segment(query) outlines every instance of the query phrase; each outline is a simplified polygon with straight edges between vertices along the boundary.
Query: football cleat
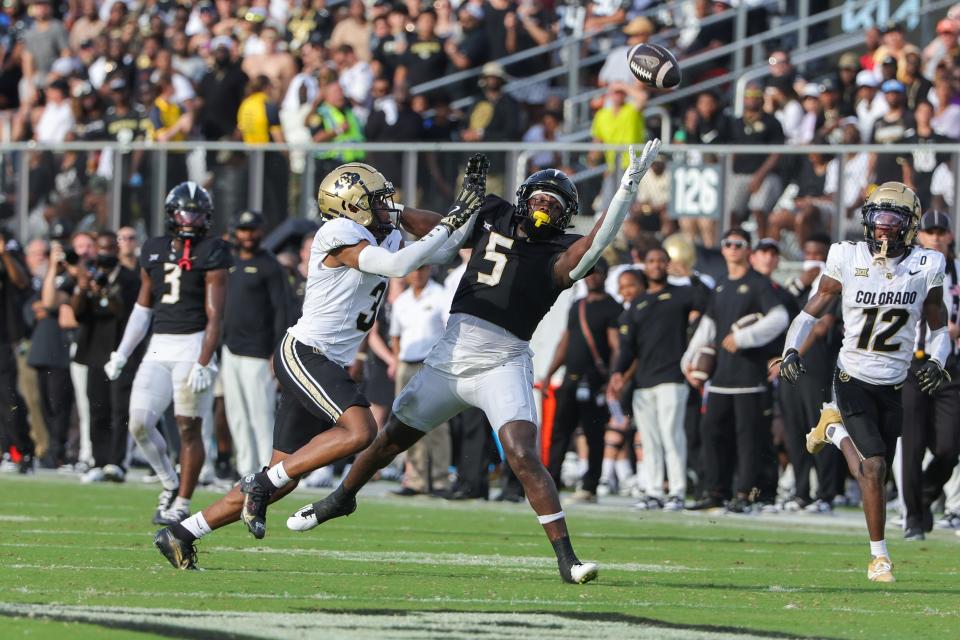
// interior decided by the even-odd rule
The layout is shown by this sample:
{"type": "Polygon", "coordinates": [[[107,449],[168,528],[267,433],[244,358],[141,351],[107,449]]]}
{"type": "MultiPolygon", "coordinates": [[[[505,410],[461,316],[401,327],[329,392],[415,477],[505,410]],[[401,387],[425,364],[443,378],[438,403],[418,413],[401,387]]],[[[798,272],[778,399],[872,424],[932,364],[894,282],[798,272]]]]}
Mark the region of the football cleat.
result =
{"type": "Polygon", "coordinates": [[[172,505],[175,498],[179,490],[179,487],[171,490],[163,489],[159,495],[157,508],[154,516],[152,520],[153,524],[168,524],[163,517],[163,512],[167,511],[172,505]]]}
{"type": "Polygon", "coordinates": [[[179,523],[191,516],[190,512],[188,508],[176,508],[172,506],[169,508],[161,511],[154,519],[154,523],[169,526],[179,523]]]}
{"type": "Polygon", "coordinates": [[[893,565],[889,558],[885,556],[876,556],[870,563],[867,574],[870,581],[888,583],[894,583],[895,579],[892,572],[893,565]]]}
{"type": "Polygon", "coordinates": [[[827,427],[832,424],[842,424],[842,418],[835,404],[831,403],[824,403],[821,412],[820,418],[818,423],[806,436],[806,448],[810,454],[814,454],[820,451],[830,441],[826,433],[827,427]]]}
{"type": "Polygon", "coordinates": [[[239,483],[239,487],[244,496],[241,518],[252,535],[258,539],[264,538],[266,531],[266,512],[272,492],[261,486],[256,480],[256,474],[250,473],[243,477],[239,483]]]}
{"type": "Polygon", "coordinates": [[[319,501],[300,508],[287,519],[287,528],[294,531],[307,531],[333,518],[350,515],[356,510],[357,504],[355,496],[347,496],[339,488],[319,501]]]}
{"type": "Polygon", "coordinates": [[[598,565],[595,563],[581,563],[579,562],[568,567],[561,566],[559,571],[564,582],[571,584],[584,584],[598,578],[598,565]]]}
{"type": "Polygon", "coordinates": [[[924,531],[919,527],[908,527],[904,533],[904,541],[925,541],[925,536],[924,531]]]}
{"type": "Polygon", "coordinates": [[[175,536],[169,527],[157,531],[153,543],[174,568],[184,570],[196,570],[197,553],[195,543],[182,541],[175,536]]]}

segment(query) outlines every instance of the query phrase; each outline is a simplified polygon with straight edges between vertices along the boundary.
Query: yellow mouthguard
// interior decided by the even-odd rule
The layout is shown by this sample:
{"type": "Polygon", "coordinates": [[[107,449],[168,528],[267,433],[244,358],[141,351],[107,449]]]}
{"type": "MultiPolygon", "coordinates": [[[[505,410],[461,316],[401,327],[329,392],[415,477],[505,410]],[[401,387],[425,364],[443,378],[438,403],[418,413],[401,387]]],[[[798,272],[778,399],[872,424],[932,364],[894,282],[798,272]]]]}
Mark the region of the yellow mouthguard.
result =
{"type": "Polygon", "coordinates": [[[532,218],[534,221],[534,227],[538,228],[542,225],[549,224],[551,220],[549,214],[543,211],[537,210],[532,213],[532,218]]]}

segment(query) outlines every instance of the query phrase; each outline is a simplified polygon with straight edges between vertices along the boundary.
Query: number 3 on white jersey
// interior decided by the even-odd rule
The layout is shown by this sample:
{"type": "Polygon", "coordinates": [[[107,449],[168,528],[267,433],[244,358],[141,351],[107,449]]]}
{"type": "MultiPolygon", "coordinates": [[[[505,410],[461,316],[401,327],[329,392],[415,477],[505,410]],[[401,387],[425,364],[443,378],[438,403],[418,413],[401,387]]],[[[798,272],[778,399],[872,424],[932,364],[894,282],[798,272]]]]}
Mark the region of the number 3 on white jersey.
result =
{"type": "Polygon", "coordinates": [[[487,260],[494,263],[494,267],[489,274],[479,273],[477,277],[479,283],[485,284],[489,286],[494,286],[498,284],[500,280],[507,261],[507,256],[497,251],[498,246],[507,249],[511,249],[514,243],[514,239],[505,237],[496,233],[491,233],[483,259],[487,260]]]}
{"type": "Polygon", "coordinates": [[[180,281],[182,271],[180,265],[173,263],[164,263],[164,282],[169,285],[169,291],[162,296],[160,300],[161,304],[175,304],[179,301],[180,297],[181,279],[180,281]]]}

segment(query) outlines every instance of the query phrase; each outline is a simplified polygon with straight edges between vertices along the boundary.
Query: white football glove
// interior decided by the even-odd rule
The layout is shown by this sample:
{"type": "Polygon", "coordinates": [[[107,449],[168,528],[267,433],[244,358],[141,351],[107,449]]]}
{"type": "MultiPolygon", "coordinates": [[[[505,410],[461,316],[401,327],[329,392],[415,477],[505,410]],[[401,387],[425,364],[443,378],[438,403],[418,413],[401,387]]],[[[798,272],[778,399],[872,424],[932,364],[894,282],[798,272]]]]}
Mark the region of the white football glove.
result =
{"type": "Polygon", "coordinates": [[[194,364],[187,379],[187,383],[194,393],[198,394],[202,393],[212,386],[217,370],[216,363],[212,361],[207,366],[203,366],[198,362],[194,364]]]}
{"type": "Polygon", "coordinates": [[[110,381],[114,381],[118,379],[121,374],[123,368],[127,362],[127,358],[114,350],[110,355],[108,362],[104,366],[104,371],[110,381]]]}
{"type": "Polygon", "coordinates": [[[630,160],[629,165],[622,177],[621,182],[621,187],[626,189],[631,192],[636,191],[640,181],[646,173],[651,165],[656,159],[659,153],[661,142],[658,138],[654,138],[646,143],[639,159],[635,154],[634,148],[631,144],[629,148],[629,156],[630,160]]]}

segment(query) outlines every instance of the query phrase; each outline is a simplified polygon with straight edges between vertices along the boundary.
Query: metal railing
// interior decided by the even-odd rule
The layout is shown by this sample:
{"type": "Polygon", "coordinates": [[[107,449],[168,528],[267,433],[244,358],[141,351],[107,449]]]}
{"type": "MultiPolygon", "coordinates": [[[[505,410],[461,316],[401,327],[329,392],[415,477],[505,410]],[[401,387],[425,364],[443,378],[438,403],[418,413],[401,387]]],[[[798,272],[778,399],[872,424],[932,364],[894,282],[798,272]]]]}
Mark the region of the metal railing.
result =
{"type": "MultiPolygon", "coordinates": [[[[602,207],[601,178],[610,168],[586,162],[588,152],[624,152],[623,146],[582,143],[374,143],[358,145],[291,145],[271,143],[253,147],[242,143],[191,141],[161,144],[70,143],[56,146],[25,143],[0,145],[0,215],[11,218],[22,239],[44,234],[43,221],[60,211],[77,225],[84,219],[91,228],[115,227],[138,222],[145,233],[159,233],[163,227],[162,201],[174,175],[171,157],[183,159],[189,175],[213,191],[220,225],[242,208],[262,209],[273,227],[287,218],[315,216],[314,199],[319,170],[328,170],[339,162],[334,158],[325,165],[308,162],[303,173],[291,173],[282,159],[287,152],[325,153],[335,151],[366,152],[368,160],[381,168],[389,164],[398,175],[388,175],[401,189],[405,205],[439,208],[447,207],[466,158],[476,152],[488,153],[495,168],[491,191],[510,197],[530,169],[529,160],[539,152],[548,161],[568,170],[582,192],[582,211],[590,213],[596,196],[602,207]],[[117,154],[112,175],[92,176],[77,180],[75,188],[63,190],[66,160],[107,151],[117,154]],[[134,150],[149,158],[150,171],[142,188],[131,187],[125,165],[134,150]],[[57,176],[44,187],[40,178],[51,174],[57,176]],[[203,168],[201,160],[225,156],[203,168]],[[278,201],[277,189],[284,194],[278,201]]],[[[833,237],[843,238],[851,221],[845,203],[849,189],[868,185],[873,178],[863,172],[854,176],[846,169],[861,166],[863,158],[852,154],[912,155],[917,163],[941,153],[951,161],[936,168],[940,175],[939,195],[952,210],[960,200],[960,143],[929,145],[838,145],[780,146],[682,145],[663,144],[662,156],[669,170],[701,166],[710,156],[723,175],[723,200],[727,202],[745,194],[736,194],[735,156],[785,156],[828,155],[836,158],[837,189],[825,212],[830,215],[833,237]]],[[[798,175],[785,170],[777,192],[777,206],[790,208],[787,186],[798,175]]],[[[732,222],[734,210],[725,204],[717,222],[725,228],[732,222]]],[[[923,194],[922,206],[930,207],[929,195],[923,194]]],[[[669,199],[677,197],[677,190],[670,186],[669,199]]]]}

